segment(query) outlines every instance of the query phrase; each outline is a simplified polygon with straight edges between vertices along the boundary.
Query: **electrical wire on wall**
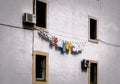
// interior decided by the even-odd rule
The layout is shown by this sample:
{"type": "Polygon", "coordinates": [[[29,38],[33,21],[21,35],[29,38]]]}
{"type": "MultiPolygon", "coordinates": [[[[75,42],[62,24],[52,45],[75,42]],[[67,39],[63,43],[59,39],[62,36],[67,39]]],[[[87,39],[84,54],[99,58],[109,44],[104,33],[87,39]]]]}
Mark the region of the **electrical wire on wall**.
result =
{"type": "Polygon", "coordinates": [[[1,26],[5,26],[13,28],[25,29],[29,29],[29,27],[21,27],[12,25],[1,23],[0,24],[1,26]]]}
{"type": "Polygon", "coordinates": [[[24,27],[20,27],[7,24],[1,23],[0,24],[1,26],[5,26],[14,28],[18,28],[22,29],[24,27]]]}
{"type": "MultiPolygon", "coordinates": [[[[28,27],[21,27],[12,25],[1,23],[0,24],[1,26],[5,26],[13,28],[16,28],[19,29],[17,28],[22,29],[28,29],[28,27]]],[[[34,30],[32,30],[32,53],[34,49],[34,30]]]]}
{"type": "Polygon", "coordinates": [[[120,44],[115,44],[104,41],[100,39],[98,41],[102,43],[107,45],[116,47],[120,47],[120,44]]]}
{"type": "MultiPolygon", "coordinates": [[[[110,43],[100,39],[97,40],[102,43],[107,45],[116,47],[120,47],[120,44],[116,44],[110,43]]],[[[17,28],[22,29],[27,27],[20,27],[12,25],[11,25],[0,23],[1,26],[5,26],[13,28],[17,28]]],[[[32,41],[32,52],[34,49],[34,30],[32,30],[33,34],[32,41]]],[[[60,35],[56,35],[59,36],[60,36],[68,38],[75,39],[67,36],[60,35]]],[[[72,35],[71,34],[73,33],[65,32],[64,33],[72,35]]],[[[79,35],[76,34],[72,34],[74,35],[74,37],[79,35]]],[[[61,32],[63,31],[56,30],[56,31],[61,32]]],[[[91,44],[93,43],[89,44],[87,45],[93,45],[91,44]]],[[[77,38],[78,38],[78,37],[77,36],[77,38]]]]}
{"type": "Polygon", "coordinates": [[[34,50],[34,30],[31,32],[33,33],[32,44],[32,53],[34,50]]]}

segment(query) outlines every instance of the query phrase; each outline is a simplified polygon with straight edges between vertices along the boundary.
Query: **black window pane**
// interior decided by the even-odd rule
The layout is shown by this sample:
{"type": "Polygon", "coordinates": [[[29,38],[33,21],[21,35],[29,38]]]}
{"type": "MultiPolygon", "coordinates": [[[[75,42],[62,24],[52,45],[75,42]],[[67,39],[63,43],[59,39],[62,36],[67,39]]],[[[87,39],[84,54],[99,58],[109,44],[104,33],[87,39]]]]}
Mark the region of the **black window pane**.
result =
{"type": "Polygon", "coordinates": [[[45,75],[46,63],[46,58],[47,57],[43,56],[36,55],[36,77],[39,81],[40,78],[40,80],[44,80],[45,79],[45,75]]]}
{"type": "Polygon", "coordinates": [[[91,63],[90,74],[90,81],[91,83],[95,83],[96,84],[97,82],[97,64],[95,63],[91,63]]]}
{"type": "Polygon", "coordinates": [[[93,71],[93,67],[91,63],[91,66],[90,75],[91,73],[90,77],[90,81],[93,82],[94,82],[94,78],[93,71]]]}
{"type": "Polygon", "coordinates": [[[97,34],[96,36],[97,32],[97,28],[96,30],[97,26],[97,21],[93,19],[90,19],[90,39],[97,39],[97,34]]]}
{"type": "Polygon", "coordinates": [[[36,20],[37,23],[35,24],[40,27],[46,28],[46,3],[39,1],[37,1],[36,6],[36,14],[37,20],[36,18],[37,22],[36,20]]]}

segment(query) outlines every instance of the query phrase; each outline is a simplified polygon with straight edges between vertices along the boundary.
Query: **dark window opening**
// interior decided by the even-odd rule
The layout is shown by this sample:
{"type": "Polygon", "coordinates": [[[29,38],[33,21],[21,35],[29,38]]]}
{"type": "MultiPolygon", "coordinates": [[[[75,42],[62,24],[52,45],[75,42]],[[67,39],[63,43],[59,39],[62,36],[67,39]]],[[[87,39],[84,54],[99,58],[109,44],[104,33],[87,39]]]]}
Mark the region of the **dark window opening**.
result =
{"type": "Polygon", "coordinates": [[[97,38],[97,20],[93,19],[90,18],[90,39],[96,40],[97,38]]]}
{"type": "Polygon", "coordinates": [[[91,63],[90,74],[90,84],[97,84],[97,64],[95,63],[91,63]]]}
{"type": "Polygon", "coordinates": [[[46,28],[46,9],[47,11],[46,7],[47,9],[47,4],[44,2],[42,2],[38,0],[36,2],[36,18],[37,16],[36,22],[36,26],[43,27],[41,28],[46,28]]]}
{"type": "Polygon", "coordinates": [[[43,56],[36,55],[36,80],[45,80],[46,74],[46,58],[47,57],[43,56]]]}

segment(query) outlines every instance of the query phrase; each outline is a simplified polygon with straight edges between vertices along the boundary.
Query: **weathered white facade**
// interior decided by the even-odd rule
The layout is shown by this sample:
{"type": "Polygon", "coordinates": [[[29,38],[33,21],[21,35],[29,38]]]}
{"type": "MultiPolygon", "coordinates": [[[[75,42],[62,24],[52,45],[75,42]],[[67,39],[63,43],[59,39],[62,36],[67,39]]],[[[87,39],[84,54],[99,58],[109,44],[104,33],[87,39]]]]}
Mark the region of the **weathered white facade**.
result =
{"type": "MultiPolygon", "coordinates": [[[[116,43],[120,45],[120,37],[119,39],[120,31],[120,23],[119,25],[120,19],[120,9],[119,4],[120,6],[120,1],[118,0],[48,0],[48,10],[47,27],[48,25],[47,31],[53,35],[57,36],[58,38],[73,41],[87,42],[89,45],[84,47],[84,49],[82,53],[77,55],[72,55],[71,53],[67,54],[60,54],[60,52],[55,50],[54,48],[49,48],[49,43],[45,41],[40,39],[37,33],[39,31],[35,30],[30,30],[19,28],[10,27],[6,26],[0,25],[0,84],[32,84],[32,51],[35,50],[47,52],[49,53],[49,77],[48,84],[88,84],[88,72],[82,72],[81,69],[81,60],[84,59],[94,60],[98,61],[98,84],[120,84],[120,79],[119,81],[120,76],[119,71],[120,73],[120,56],[119,58],[120,52],[120,47],[116,46],[115,47],[116,43]],[[115,45],[113,45],[106,44],[102,42],[98,42],[98,44],[94,43],[88,42],[88,15],[98,18],[98,39],[100,39],[106,42],[110,43],[115,44],[115,45]]],[[[22,17],[23,13],[27,12],[29,13],[33,13],[33,0],[1,0],[0,3],[0,24],[4,24],[11,25],[19,27],[23,27],[22,21],[22,17]]]]}

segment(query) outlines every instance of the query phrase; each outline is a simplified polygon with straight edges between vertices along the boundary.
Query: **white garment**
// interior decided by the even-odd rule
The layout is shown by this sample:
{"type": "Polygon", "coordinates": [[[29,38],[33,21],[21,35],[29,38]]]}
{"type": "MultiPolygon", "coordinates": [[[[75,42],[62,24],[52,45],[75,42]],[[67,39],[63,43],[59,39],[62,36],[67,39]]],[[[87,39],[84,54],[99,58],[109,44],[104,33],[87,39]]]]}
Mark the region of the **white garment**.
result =
{"type": "Polygon", "coordinates": [[[63,40],[62,42],[62,40],[58,40],[58,42],[56,43],[58,47],[62,47],[63,40]]]}
{"type": "Polygon", "coordinates": [[[81,51],[82,51],[83,46],[80,44],[78,46],[78,52],[81,51]]]}
{"type": "Polygon", "coordinates": [[[46,37],[51,41],[53,41],[53,36],[52,36],[49,34],[47,34],[46,37]]]}
{"type": "Polygon", "coordinates": [[[83,45],[80,43],[72,43],[71,42],[72,48],[73,46],[72,51],[77,53],[82,51],[83,49],[83,45]]]}
{"type": "Polygon", "coordinates": [[[76,43],[72,42],[71,44],[73,53],[74,52],[77,52],[78,50],[76,43]]]}

